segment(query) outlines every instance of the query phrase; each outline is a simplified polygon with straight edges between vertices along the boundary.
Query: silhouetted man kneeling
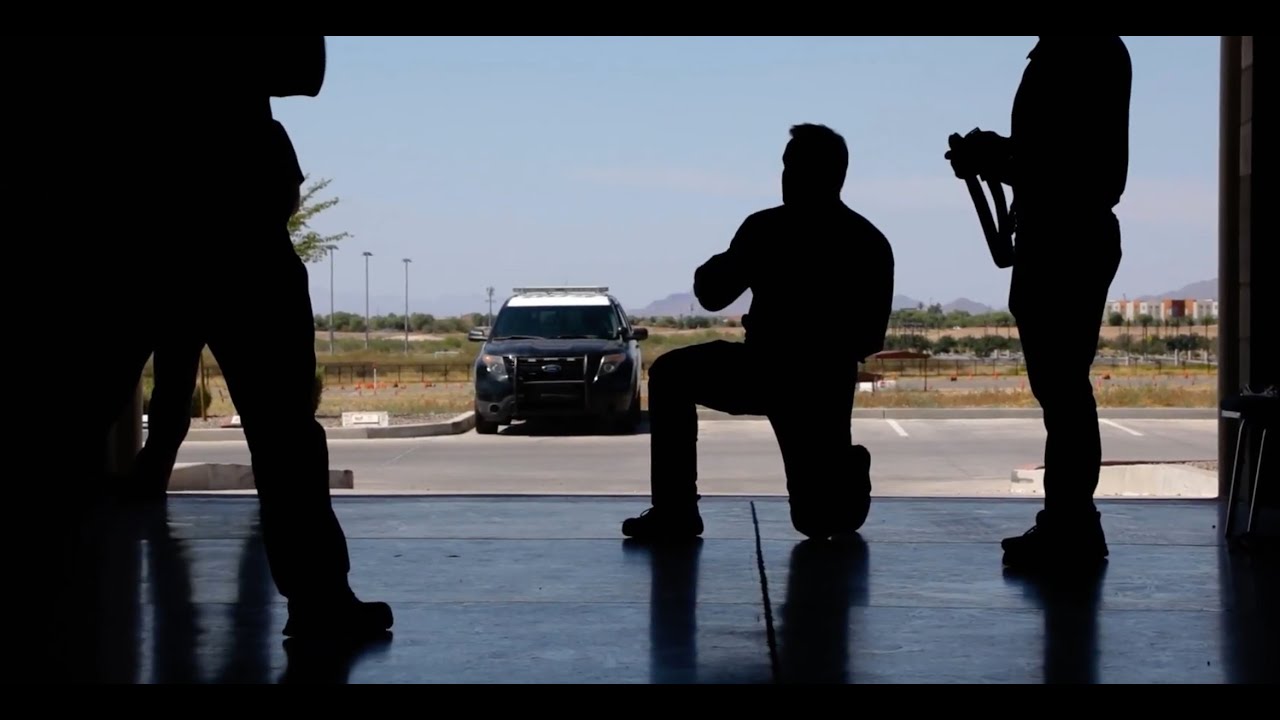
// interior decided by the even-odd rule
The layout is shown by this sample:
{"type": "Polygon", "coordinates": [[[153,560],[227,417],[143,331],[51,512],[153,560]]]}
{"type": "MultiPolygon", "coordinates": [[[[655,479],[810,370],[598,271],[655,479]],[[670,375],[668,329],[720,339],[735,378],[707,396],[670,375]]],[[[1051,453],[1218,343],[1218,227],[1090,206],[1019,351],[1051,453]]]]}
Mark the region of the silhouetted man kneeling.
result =
{"type": "MultiPolygon", "coordinates": [[[[1132,67],[1128,51],[1119,36],[1042,37],[1032,52],[1013,105],[1009,139],[985,132],[972,137],[974,145],[964,151],[988,178],[996,178],[1013,188],[1012,216],[1017,224],[1009,307],[1016,320],[1032,391],[1042,407],[1047,437],[1045,449],[1045,506],[1031,531],[1003,541],[1004,562],[1012,567],[1101,562],[1109,553],[1093,497],[1099,478],[1101,443],[1090,372],[1094,362],[1107,295],[1121,260],[1121,234],[1114,210],[1126,188],[1132,67]]],[[[958,176],[971,175],[974,167],[961,167],[968,160],[951,157],[958,176]]]]}
{"type": "Polygon", "coordinates": [[[794,126],[783,158],[782,205],[752,214],[742,224],[727,250],[710,259],[695,272],[694,292],[702,307],[714,312],[727,307],[749,289],[753,295],[749,314],[744,316],[745,342],[715,341],[665,352],[649,370],[652,509],[623,523],[624,535],[647,539],[691,538],[702,534],[703,522],[697,507],[697,405],[737,415],[765,415],[771,421],[783,458],[794,527],[813,539],[858,531],[867,517],[870,501],[870,456],[864,447],[851,444],[851,419],[859,362],[882,349],[892,303],[894,259],[890,243],[872,223],[845,205],[840,196],[848,167],[848,151],[843,137],[823,125],[794,126]],[[803,353],[801,382],[789,382],[779,375],[778,367],[795,367],[797,352],[803,353]]]}

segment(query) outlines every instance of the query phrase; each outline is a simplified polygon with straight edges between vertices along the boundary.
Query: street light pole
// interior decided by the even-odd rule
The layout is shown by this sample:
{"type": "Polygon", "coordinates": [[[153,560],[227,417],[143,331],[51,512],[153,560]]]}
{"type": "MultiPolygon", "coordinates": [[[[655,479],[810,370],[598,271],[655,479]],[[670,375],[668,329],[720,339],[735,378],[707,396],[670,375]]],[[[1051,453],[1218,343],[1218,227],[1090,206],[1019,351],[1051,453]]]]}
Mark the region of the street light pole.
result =
{"type": "Polygon", "coordinates": [[[332,246],[328,249],[330,270],[330,302],[329,325],[329,336],[330,354],[335,354],[334,308],[334,253],[337,248],[332,246]]]}
{"type": "Polygon", "coordinates": [[[402,258],[404,264],[405,272],[405,306],[404,327],[405,331],[404,348],[405,354],[409,355],[409,271],[408,273],[409,265],[412,262],[410,258],[402,258]]]}
{"type": "Polygon", "coordinates": [[[369,302],[369,259],[373,254],[369,251],[363,251],[363,255],[365,259],[365,338],[365,349],[368,350],[370,342],[370,325],[369,302]]]}
{"type": "Polygon", "coordinates": [[[488,300],[488,314],[487,323],[489,327],[492,327],[493,321],[493,309],[492,311],[495,288],[491,286],[486,288],[488,300]]]}

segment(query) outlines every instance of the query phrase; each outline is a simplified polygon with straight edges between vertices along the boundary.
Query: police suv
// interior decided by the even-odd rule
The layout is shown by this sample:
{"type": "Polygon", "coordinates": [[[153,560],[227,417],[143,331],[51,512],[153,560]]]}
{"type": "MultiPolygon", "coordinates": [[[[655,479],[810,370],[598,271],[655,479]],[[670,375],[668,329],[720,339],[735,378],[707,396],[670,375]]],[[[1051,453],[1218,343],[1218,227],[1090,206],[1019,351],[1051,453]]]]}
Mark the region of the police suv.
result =
{"type": "Polygon", "coordinates": [[[606,287],[515,287],[512,296],[505,301],[488,329],[473,328],[468,339],[482,344],[474,365],[476,432],[489,435],[515,420],[575,417],[597,418],[624,432],[636,430],[641,418],[641,354],[638,343],[648,337],[648,329],[632,327],[626,312],[606,287]]]}

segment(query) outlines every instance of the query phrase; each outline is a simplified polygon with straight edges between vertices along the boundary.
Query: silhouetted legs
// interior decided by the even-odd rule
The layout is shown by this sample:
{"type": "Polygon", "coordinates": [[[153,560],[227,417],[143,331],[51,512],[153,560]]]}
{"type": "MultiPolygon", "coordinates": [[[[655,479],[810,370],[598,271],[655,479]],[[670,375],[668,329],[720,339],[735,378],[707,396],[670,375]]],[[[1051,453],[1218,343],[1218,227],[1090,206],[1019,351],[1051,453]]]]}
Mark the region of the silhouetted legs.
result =
{"type": "Polygon", "coordinates": [[[208,344],[216,358],[242,420],[261,506],[261,526],[272,573],[281,594],[293,602],[316,598],[335,598],[347,595],[348,554],[344,536],[331,506],[327,444],[323,429],[315,419],[311,404],[315,369],[314,330],[305,266],[294,252],[283,223],[270,232],[247,232],[221,271],[234,289],[204,311],[208,344]]]}
{"type": "Polygon", "coordinates": [[[850,426],[856,375],[826,378],[818,392],[791,392],[791,388],[782,388],[768,378],[769,363],[744,343],[716,341],[668,351],[658,358],[649,371],[648,387],[651,442],[651,481],[653,508],[642,516],[624,521],[623,534],[634,537],[698,536],[704,528],[697,510],[697,409],[699,405],[735,415],[766,415],[771,421],[783,458],[793,521],[798,531],[814,537],[827,537],[835,533],[856,531],[865,519],[869,503],[869,456],[863,447],[851,445],[850,426]]]}
{"type": "MultiPolygon", "coordinates": [[[[1009,307],[1017,322],[1031,389],[1042,408],[1046,433],[1045,456],[1045,510],[1038,514],[1034,532],[1004,541],[1005,561],[1011,565],[1033,565],[1045,561],[1105,559],[1108,551],[1093,498],[1100,476],[1101,441],[1091,375],[1107,293],[1120,263],[1119,228],[1113,223],[1079,230],[1111,235],[1113,252],[1100,256],[1019,259],[1013,270],[1009,307]]],[[[1070,233],[1061,238],[1035,239],[1039,242],[1058,242],[1069,248],[1070,233]]]]}
{"type": "Polygon", "coordinates": [[[99,347],[112,348],[94,365],[102,370],[95,383],[83,385],[81,402],[85,405],[85,423],[67,429],[69,445],[94,451],[76,458],[81,463],[74,471],[85,485],[83,498],[98,498],[110,494],[131,493],[135,483],[132,475],[103,474],[106,449],[110,432],[134,398],[147,360],[150,356],[156,329],[154,319],[141,310],[140,317],[130,317],[122,312],[119,334],[102,334],[99,347]]]}
{"type": "Polygon", "coordinates": [[[148,431],[145,445],[138,455],[135,471],[135,490],[147,495],[162,494],[166,492],[179,449],[189,430],[191,422],[192,401],[196,387],[201,353],[205,345],[203,337],[186,327],[170,326],[159,340],[153,358],[153,370],[155,382],[148,409],[148,431]]]}
{"type": "Polygon", "coordinates": [[[314,328],[306,267],[292,247],[281,199],[287,186],[269,157],[247,164],[245,175],[227,179],[246,192],[246,202],[223,209],[218,219],[198,229],[217,250],[208,259],[210,274],[223,279],[232,290],[217,298],[199,297],[197,323],[218,363],[242,421],[260,503],[260,523],[268,561],[279,592],[289,600],[289,620],[284,630],[290,636],[320,635],[360,641],[384,633],[393,624],[390,608],[383,603],[359,603],[348,584],[349,559],[345,536],[333,510],[329,489],[329,459],[325,432],[315,419],[313,397],[316,366],[314,328]]]}

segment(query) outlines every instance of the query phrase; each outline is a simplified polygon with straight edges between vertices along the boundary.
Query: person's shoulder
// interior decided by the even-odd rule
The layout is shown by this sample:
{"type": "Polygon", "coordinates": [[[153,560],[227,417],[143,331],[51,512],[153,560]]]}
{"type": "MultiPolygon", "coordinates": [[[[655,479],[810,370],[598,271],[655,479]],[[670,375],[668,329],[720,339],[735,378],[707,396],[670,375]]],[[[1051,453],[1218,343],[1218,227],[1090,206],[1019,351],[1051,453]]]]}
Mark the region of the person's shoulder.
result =
{"type": "Polygon", "coordinates": [[[1108,38],[1107,46],[1110,50],[1111,60],[1118,67],[1128,76],[1132,76],[1133,72],[1133,58],[1129,54],[1129,46],[1125,44],[1124,39],[1118,35],[1113,37],[1108,38]]]}
{"type": "Polygon", "coordinates": [[[741,223],[738,231],[738,235],[755,235],[769,232],[773,229],[778,228],[785,220],[786,215],[785,206],[775,206],[751,213],[741,223]]]}
{"type": "Polygon", "coordinates": [[[886,255],[889,262],[893,261],[892,245],[883,231],[868,218],[854,209],[845,206],[844,211],[852,232],[856,237],[856,242],[864,248],[886,255]]]}
{"type": "Polygon", "coordinates": [[[1104,36],[1097,41],[1097,55],[1104,64],[1113,67],[1117,67],[1127,70],[1131,70],[1132,63],[1131,56],[1126,44],[1121,36],[1104,36]]]}
{"type": "Polygon", "coordinates": [[[762,224],[778,222],[784,220],[787,214],[787,207],[784,205],[777,205],[772,207],[766,208],[752,213],[746,217],[743,224],[762,224]]]}
{"type": "Polygon", "coordinates": [[[853,227],[860,231],[860,233],[866,236],[887,242],[887,239],[884,234],[875,223],[863,214],[846,205],[842,208],[842,212],[847,222],[853,227]]]}
{"type": "Polygon", "coordinates": [[[1078,73],[1082,70],[1104,71],[1113,73],[1117,70],[1131,71],[1131,56],[1126,44],[1121,36],[1092,36],[1075,38],[1063,44],[1062,51],[1057,54],[1057,61],[1064,69],[1078,73]]]}

